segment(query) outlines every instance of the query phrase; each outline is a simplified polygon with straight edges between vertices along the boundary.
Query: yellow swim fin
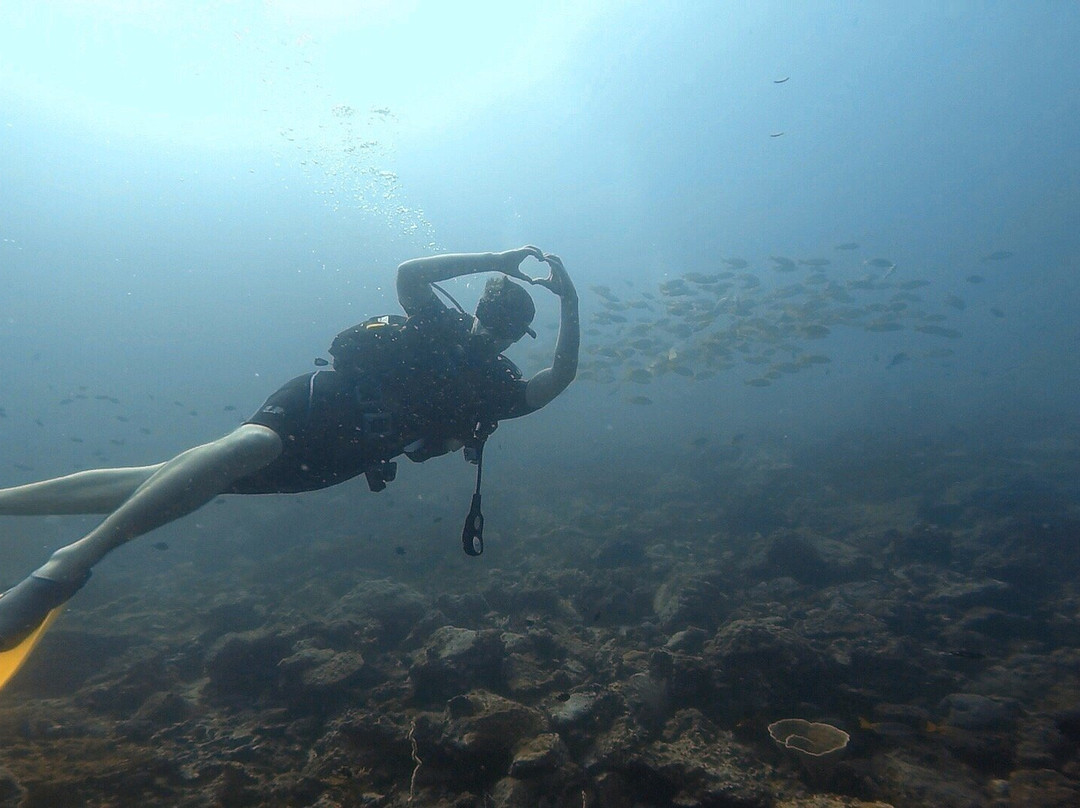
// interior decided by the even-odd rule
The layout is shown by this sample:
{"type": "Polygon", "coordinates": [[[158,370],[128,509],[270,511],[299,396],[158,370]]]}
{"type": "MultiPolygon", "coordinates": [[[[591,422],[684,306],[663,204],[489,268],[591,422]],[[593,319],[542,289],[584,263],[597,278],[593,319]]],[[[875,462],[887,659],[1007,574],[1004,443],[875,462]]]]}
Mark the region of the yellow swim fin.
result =
{"type": "Polygon", "coordinates": [[[18,645],[6,651],[0,652],[0,690],[4,687],[22,666],[47,630],[63,610],[63,604],[50,611],[40,625],[35,629],[18,645]]]}

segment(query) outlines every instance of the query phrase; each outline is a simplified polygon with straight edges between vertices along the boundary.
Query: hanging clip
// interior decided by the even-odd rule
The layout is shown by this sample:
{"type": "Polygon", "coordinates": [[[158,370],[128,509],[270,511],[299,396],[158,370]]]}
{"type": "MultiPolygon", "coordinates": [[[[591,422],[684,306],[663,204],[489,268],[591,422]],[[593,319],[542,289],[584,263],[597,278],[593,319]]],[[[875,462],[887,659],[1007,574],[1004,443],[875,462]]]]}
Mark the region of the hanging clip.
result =
{"type": "Polygon", "coordinates": [[[470,511],[465,521],[462,533],[462,539],[463,549],[466,554],[473,557],[481,555],[484,549],[483,536],[484,519],[481,509],[481,496],[478,492],[473,494],[470,511]]]}
{"type": "Polygon", "coordinates": [[[462,533],[462,539],[463,549],[466,554],[473,557],[481,555],[484,549],[483,536],[484,518],[481,511],[481,490],[483,454],[484,442],[493,429],[495,425],[478,422],[475,427],[471,445],[466,448],[466,459],[470,462],[475,463],[477,468],[476,483],[469,513],[466,518],[462,533]]]}

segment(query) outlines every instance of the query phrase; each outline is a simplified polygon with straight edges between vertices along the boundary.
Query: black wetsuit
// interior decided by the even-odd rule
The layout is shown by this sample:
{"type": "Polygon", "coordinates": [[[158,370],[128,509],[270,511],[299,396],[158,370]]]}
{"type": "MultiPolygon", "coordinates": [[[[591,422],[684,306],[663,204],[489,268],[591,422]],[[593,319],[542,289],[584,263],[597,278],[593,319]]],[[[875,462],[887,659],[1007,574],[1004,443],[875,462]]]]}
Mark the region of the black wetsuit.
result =
{"type": "Polygon", "coordinates": [[[293,379],[269,397],[263,406],[245,422],[271,427],[282,439],[283,453],[264,468],[235,482],[229,489],[232,493],[291,493],[326,488],[361,474],[374,466],[404,453],[417,462],[445,453],[448,440],[469,442],[477,423],[491,424],[533,412],[525,397],[526,382],[512,362],[501,355],[493,358],[470,357],[466,347],[458,346],[453,352],[440,351],[443,361],[436,367],[410,366],[407,371],[380,379],[326,370],[315,371],[293,379]]]}

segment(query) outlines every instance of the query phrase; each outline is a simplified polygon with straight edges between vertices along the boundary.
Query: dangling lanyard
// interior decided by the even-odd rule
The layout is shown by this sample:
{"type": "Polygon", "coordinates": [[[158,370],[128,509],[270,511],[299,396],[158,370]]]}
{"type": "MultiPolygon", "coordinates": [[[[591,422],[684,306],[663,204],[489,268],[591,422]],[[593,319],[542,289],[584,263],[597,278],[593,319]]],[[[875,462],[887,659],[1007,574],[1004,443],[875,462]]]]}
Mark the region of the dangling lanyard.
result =
{"type": "Polygon", "coordinates": [[[481,489],[483,450],[484,443],[482,439],[476,447],[475,452],[477,470],[475,491],[472,498],[470,511],[466,518],[462,533],[462,540],[464,552],[471,556],[480,556],[484,550],[483,536],[484,518],[481,511],[481,489]]]}

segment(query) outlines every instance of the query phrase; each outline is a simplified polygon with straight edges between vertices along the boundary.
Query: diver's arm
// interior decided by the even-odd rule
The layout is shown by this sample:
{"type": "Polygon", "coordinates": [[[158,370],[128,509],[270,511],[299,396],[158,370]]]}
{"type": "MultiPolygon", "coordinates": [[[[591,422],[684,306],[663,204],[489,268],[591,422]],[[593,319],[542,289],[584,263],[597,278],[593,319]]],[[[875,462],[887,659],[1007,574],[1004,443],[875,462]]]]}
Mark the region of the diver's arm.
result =
{"type": "Polygon", "coordinates": [[[487,272],[500,272],[527,282],[531,280],[520,269],[520,264],[529,256],[543,261],[543,253],[538,247],[526,246],[517,249],[498,253],[445,254],[412,259],[399,265],[396,284],[400,304],[406,312],[414,312],[428,305],[435,296],[430,284],[465,275],[487,272]]]}
{"type": "Polygon", "coordinates": [[[574,379],[577,372],[580,336],[578,297],[574,286],[560,259],[556,256],[548,254],[543,259],[552,268],[548,278],[535,280],[535,284],[544,285],[560,297],[561,306],[560,327],[552,366],[539,372],[527,382],[525,394],[527,406],[537,409],[546,405],[564,390],[574,379]]]}

